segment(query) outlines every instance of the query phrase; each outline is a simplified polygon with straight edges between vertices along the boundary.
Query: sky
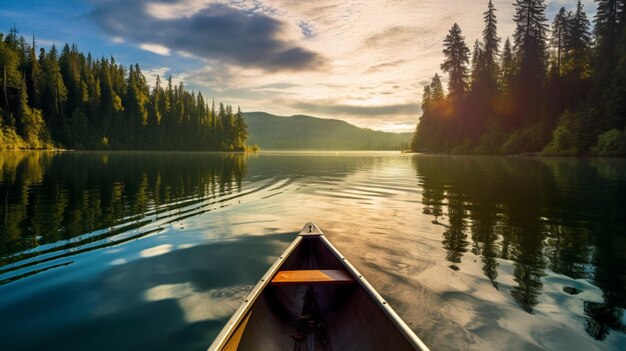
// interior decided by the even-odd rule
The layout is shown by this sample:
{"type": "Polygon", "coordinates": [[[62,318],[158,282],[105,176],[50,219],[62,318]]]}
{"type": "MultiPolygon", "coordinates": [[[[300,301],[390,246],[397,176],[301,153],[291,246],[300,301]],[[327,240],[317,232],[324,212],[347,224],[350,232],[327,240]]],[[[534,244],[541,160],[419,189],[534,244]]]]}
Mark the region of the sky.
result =
{"type": "MultiPolygon", "coordinates": [[[[442,41],[453,24],[459,23],[470,49],[481,34],[488,0],[319,0],[313,1],[275,0],[0,0],[0,31],[5,33],[15,24],[20,34],[30,38],[34,33],[38,47],[76,43],[79,49],[99,57],[114,56],[117,62],[126,65],[139,63],[149,82],[154,82],[157,75],[183,82],[188,89],[202,92],[205,97],[241,107],[244,112],[261,111],[279,115],[305,114],[325,118],[341,119],[361,127],[394,132],[413,131],[418,120],[423,87],[435,73],[441,74],[439,66],[443,58],[442,41]]],[[[499,35],[504,39],[514,31],[512,0],[493,0],[497,11],[499,35]]],[[[574,9],[577,0],[546,0],[549,23],[559,8],[574,9]]],[[[583,4],[591,19],[596,7],[593,0],[584,0],[583,4]]]]}

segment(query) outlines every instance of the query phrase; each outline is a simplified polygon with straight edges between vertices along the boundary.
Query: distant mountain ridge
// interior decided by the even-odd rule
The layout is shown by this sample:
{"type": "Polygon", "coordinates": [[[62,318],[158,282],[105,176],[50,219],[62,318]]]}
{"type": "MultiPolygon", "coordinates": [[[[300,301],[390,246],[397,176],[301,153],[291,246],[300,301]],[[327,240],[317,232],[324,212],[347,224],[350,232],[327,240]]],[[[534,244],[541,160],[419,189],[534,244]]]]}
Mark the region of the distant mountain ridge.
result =
{"type": "Polygon", "coordinates": [[[408,149],[412,133],[390,133],[357,127],[344,121],[335,119],[326,119],[303,115],[296,115],[289,117],[278,116],[263,112],[249,112],[242,115],[248,127],[249,136],[248,141],[249,145],[257,144],[263,149],[302,150],[399,150],[408,149]]]}

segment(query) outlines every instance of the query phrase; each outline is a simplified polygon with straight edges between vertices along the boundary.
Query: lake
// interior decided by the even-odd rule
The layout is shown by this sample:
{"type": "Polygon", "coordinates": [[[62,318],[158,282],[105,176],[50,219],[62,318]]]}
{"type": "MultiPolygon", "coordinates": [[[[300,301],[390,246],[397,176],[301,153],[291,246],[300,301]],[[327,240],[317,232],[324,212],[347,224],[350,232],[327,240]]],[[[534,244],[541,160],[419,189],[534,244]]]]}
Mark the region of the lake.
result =
{"type": "Polygon", "coordinates": [[[626,160],[432,156],[379,152],[264,152],[257,154],[184,153],[20,152],[0,154],[0,339],[3,350],[61,349],[66,350],[205,350],[253,286],[308,221],[315,221],[340,251],[352,262],[426,344],[434,350],[622,350],[626,342],[626,160]]]}

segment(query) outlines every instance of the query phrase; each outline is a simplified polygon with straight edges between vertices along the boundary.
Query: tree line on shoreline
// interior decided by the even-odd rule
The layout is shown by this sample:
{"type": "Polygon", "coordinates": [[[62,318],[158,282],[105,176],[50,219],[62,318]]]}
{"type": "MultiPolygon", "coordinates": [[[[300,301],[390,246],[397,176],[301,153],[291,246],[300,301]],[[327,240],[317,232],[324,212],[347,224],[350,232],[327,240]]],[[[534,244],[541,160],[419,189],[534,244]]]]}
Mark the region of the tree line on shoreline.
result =
{"type": "Polygon", "coordinates": [[[65,44],[60,53],[54,45],[47,51],[40,47],[38,54],[34,37],[31,45],[13,27],[6,35],[0,32],[0,149],[42,149],[53,148],[96,149],[202,150],[231,151],[246,150],[247,128],[240,109],[235,110],[229,105],[210,103],[199,93],[186,91],[183,82],[173,84],[171,76],[164,82],[158,76],[154,87],[150,87],[138,64],[127,67],[117,63],[113,57],[94,59],[90,53],[86,55],[78,51],[76,45],[65,44]]]}
{"type": "Polygon", "coordinates": [[[625,156],[626,150],[626,0],[596,0],[597,8],[593,21],[593,29],[580,1],[570,11],[562,7],[556,15],[551,26],[547,24],[545,0],[516,0],[513,4],[515,10],[514,21],[516,25],[512,41],[508,38],[504,41],[498,36],[496,10],[491,0],[483,17],[485,25],[481,41],[476,40],[472,50],[467,46],[460,27],[455,23],[444,40],[444,59],[440,69],[448,75],[447,93],[443,89],[442,78],[437,73],[423,90],[422,113],[410,147],[415,151],[467,154],[500,154],[541,153],[545,155],[580,155],[625,156]]]}

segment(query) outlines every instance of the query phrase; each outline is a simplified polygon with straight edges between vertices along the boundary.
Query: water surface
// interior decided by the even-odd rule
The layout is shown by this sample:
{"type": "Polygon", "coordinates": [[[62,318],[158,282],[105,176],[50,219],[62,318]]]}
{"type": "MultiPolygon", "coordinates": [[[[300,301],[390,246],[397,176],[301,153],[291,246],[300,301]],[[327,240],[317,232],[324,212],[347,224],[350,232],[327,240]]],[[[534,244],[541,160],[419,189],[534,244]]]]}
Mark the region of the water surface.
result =
{"type": "Polygon", "coordinates": [[[0,153],[0,339],[5,350],[65,349],[69,350],[150,349],[205,350],[247,293],[291,241],[304,223],[313,220],[433,350],[618,350],[626,344],[626,224],[623,201],[626,195],[626,161],[615,159],[538,159],[499,157],[459,157],[364,153],[262,153],[257,155],[181,153],[0,153]]]}

